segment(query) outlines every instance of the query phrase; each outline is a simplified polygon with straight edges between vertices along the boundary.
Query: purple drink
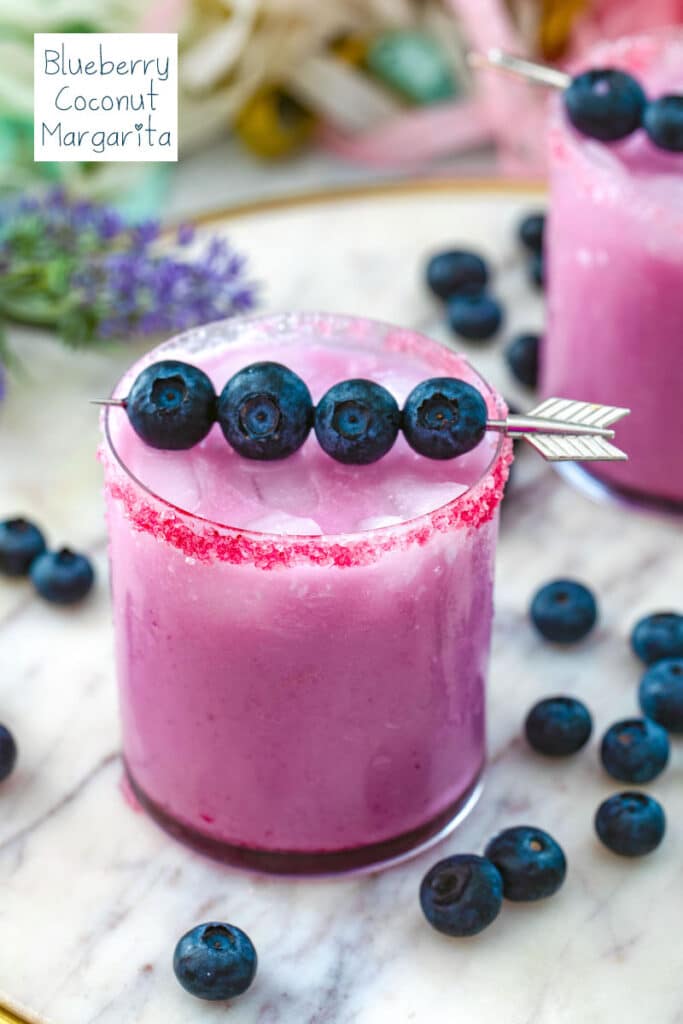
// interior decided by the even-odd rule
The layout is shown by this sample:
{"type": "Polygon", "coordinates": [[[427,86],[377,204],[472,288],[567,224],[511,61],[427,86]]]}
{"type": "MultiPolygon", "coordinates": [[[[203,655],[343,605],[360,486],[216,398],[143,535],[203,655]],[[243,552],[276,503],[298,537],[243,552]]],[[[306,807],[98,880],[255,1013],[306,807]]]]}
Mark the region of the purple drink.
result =
{"type": "MultiPolygon", "coordinates": [[[[217,425],[202,444],[181,453],[146,448],[119,409],[106,413],[105,470],[115,628],[126,768],[138,799],[168,828],[216,857],[269,870],[314,872],[351,868],[399,856],[442,832],[461,812],[476,789],[485,760],[484,689],[490,638],[497,513],[510,459],[510,442],[490,433],[474,451],[454,461],[440,462],[417,456],[400,436],[390,454],[371,466],[343,466],[328,458],[312,435],[297,454],[274,464],[242,459],[228,447],[217,425]]],[[[386,385],[401,404],[416,382],[435,375],[462,376],[483,391],[492,417],[504,415],[504,405],[457,355],[416,333],[356,319],[302,314],[212,325],[176,338],[134,366],[115,392],[124,396],[142,366],[168,356],[201,365],[219,390],[236,370],[259,359],[278,359],[305,378],[316,402],[331,383],[362,375],[386,385]]]]}
{"type": "MultiPolygon", "coordinates": [[[[658,149],[641,129],[619,144],[608,145],[580,135],[568,123],[559,97],[554,103],[550,135],[551,201],[546,243],[549,268],[549,320],[542,360],[541,384],[543,395],[564,395],[610,405],[631,407],[632,414],[620,427],[620,444],[629,453],[629,462],[592,464],[589,472],[612,487],[637,496],[683,506],[683,214],[683,156],[658,149]]],[[[670,32],[627,39],[602,46],[592,54],[589,67],[618,67],[636,76],[652,99],[669,92],[683,94],[683,32],[670,32]]]]}

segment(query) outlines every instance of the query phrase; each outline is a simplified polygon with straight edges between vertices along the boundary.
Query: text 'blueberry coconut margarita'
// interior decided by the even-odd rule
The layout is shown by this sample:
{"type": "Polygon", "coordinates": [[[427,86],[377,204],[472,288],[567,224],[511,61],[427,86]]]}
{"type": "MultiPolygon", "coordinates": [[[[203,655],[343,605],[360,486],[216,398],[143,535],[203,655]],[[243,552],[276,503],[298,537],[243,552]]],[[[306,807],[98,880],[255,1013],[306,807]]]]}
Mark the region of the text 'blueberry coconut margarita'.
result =
{"type": "MultiPolygon", "coordinates": [[[[403,855],[446,830],[476,793],[485,757],[484,691],[491,630],[493,569],[499,508],[511,456],[504,403],[460,356],[414,332],[359,319],[303,314],[220,323],[190,332],[160,347],[131,369],[114,392],[126,409],[106,409],[103,447],[117,656],[126,769],[140,802],[167,828],[217,857],[270,870],[313,872],[351,868],[403,855]],[[195,405],[184,447],[174,451],[161,407],[174,408],[189,386],[195,405]],[[452,427],[463,441],[456,459],[439,446],[452,427]],[[155,369],[168,359],[190,364],[180,375],[164,376],[155,369]]],[[[585,437],[578,444],[608,446],[603,437],[585,437]]],[[[577,425],[576,432],[613,433],[577,425]]],[[[625,410],[607,410],[614,420],[625,410]]]]}

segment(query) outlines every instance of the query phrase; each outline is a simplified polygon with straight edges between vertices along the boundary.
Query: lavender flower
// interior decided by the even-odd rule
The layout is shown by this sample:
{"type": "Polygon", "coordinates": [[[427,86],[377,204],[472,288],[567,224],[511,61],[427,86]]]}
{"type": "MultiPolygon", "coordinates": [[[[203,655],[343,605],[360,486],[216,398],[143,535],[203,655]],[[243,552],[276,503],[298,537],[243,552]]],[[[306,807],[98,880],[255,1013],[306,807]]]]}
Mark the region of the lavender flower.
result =
{"type": "Polygon", "coordinates": [[[246,261],[222,238],[209,239],[202,253],[192,259],[180,252],[195,240],[191,225],[178,230],[176,250],[161,246],[159,224],[151,221],[128,227],[116,211],[93,202],[71,200],[63,191],[56,191],[43,198],[21,197],[0,204],[0,317],[55,327],[70,344],[88,344],[100,339],[120,339],[143,335],[168,334],[198,324],[249,311],[255,304],[255,287],[245,274],[246,261]]]}

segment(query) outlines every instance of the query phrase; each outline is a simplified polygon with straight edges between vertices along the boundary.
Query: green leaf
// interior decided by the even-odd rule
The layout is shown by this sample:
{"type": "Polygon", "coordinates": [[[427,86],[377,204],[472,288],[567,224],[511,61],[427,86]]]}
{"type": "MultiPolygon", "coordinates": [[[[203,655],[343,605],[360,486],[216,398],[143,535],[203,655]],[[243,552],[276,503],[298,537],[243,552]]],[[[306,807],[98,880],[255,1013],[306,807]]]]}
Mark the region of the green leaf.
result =
{"type": "Polygon", "coordinates": [[[0,314],[9,320],[30,326],[55,327],[59,319],[63,314],[68,303],[67,299],[63,298],[56,300],[47,294],[37,291],[24,295],[16,291],[14,293],[3,295],[0,291],[0,314]]]}
{"type": "Polygon", "coordinates": [[[97,329],[99,321],[98,315],[94,309],[77,306],[69,309],[61,315],[56,325],[62,340],[67,344],[73,347],[82,347],[97,340],[97,329]]]}
{"type": "Polygon", "coordinates": [[[21,361],[9,344],[4,324],[0,320],[0,362],[8,372],[18,376],[26,376],[26,371],[21,361]]]}

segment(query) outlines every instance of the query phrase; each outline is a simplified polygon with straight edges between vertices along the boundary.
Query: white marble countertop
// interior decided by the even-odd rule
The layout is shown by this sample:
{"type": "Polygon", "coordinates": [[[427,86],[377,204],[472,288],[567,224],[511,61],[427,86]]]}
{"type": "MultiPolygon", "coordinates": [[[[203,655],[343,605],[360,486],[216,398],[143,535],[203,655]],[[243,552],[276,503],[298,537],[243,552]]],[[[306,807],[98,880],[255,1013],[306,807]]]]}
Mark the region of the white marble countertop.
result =
{"type": "MultiPolygon", "coordinates": [[[[15,332],[12,337],[31,377],[15,384],[0,410],[0,515],[22,512],[45,524],[52,542],[69,541],[93,554],[100,578],[94,595],[79,609],[59,610],[39,602],[26,584],[0,580],[0,718],[13,728],[20,746],[19,767],[0,793],[0,1001],[35,1021],[62,1024],[193,1024],[228,1019],[235,1024],[589,1024],[683,1021],[683,952],[679,937],[683,851],[683,753],[677,743],[670,769],[650,787],[667,809],[670,830],[660,850],[639,862],[625,862],[602,849],[592,833],[596,804],[617,788],[598,768],[597,741],[569,763],[547,763],[526,749],[519,732],[527,707],[541,696],[562,691],[580,695],[594,711],[597,738],[611,721],[636,711],[635,691],[640,671],[626,644],[631,625],[641,613],[682,604],[683,564],[680,524],[589,502],[531,454],[523,454],[505,506],[498,562],[497,603],[489,697],[489,764],[483,798],[465,824],[439,847],[390,872],[353,879],[299,882],[238,873],[186,851],[123,800],[106,569],[96,415],[85,399],[104,394],[137,352],[73,353],[31,332],[15,332]],[[541,905],[506,905],[498,923],[473,940],[447,940],[426,926],[416,901],[419,882],[428,865],[451,851],[479,851],[495,830],[516,823],[534,823],[554,833],[566,850],[570,873],[560,894],[541,905]],[[209,918],[231,920],[250,933],[259,951],[260,971],[250,992],[227,1009],[194,1001],[174,981],[170,962],[175,941],[189,926],[209,918]],[[527,601],[538,584],[563,573],[592,583],[602,604],[600,626],[586,642],[570,652],[545,647],[526,622],[527,601]]],[[[426,251],[454,241],[481,245],[502,269],[497,286],[512,312],[509,328],[539,326],[543,311],[529,292],[512,239],[512,224],[533,199],[521,193],[448,192],[444,189],[299,207],[241,218],[222,227],[251,257],[268,308],[323,308],[362,313],[421,327],[447,340],[438,313],[421,286],[419,267],[426,251]]],[[[515,393],[501,361],[501,342],[468,353],[509,395],[515,393]]]]}

